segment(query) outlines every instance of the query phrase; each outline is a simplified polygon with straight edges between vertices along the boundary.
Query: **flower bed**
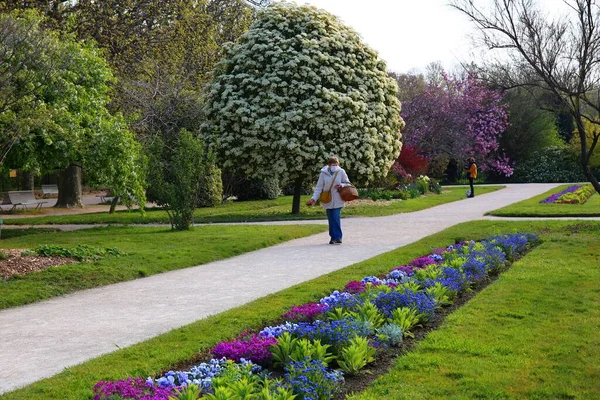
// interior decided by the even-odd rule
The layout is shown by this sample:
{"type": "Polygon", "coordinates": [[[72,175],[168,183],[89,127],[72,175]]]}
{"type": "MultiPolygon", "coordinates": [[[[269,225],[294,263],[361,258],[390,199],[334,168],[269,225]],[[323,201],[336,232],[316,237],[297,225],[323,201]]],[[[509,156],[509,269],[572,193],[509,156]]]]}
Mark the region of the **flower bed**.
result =
{"type": "Polygon", "coordinates": [[[491,274],[496,274],[537,242],[537,237],[527,234],[516,234],[492,237],[484,241],[463,243],[434,251],[429,255],[415,259],[409,264],[396,267],[385,275],[364,277],[361,281],[350,281],[343,291],[335,291],[318,302],[293,307],[282,316],[284,323],[267,327],[259,332],[245,332],[234,340],[219,343],[212,351],[214,358],[187,371],[170,371],[165,375],[156,379],[149,378],[145,381],[133,378],[115,382],[99,382],[94,388],[94,399],[221,399],[242,398],[265,399],[337,399],[341,392],[345,374],[354,375],[388,349],[402,345],[404,337],[411,337],[416,327],[427,324],[441,307],[452,304],[462,293],[491,274]],[[273,379],[266,368],[270,368],[279,377],[273,379]]]}
{"type": "Polygon", "coordinates": [[[573,185],[560,192],[553,194],[545,199],[541,200],[540,203],[549,204],[584,204],[595,192],[595,188],[591,185],[573,185]]]}

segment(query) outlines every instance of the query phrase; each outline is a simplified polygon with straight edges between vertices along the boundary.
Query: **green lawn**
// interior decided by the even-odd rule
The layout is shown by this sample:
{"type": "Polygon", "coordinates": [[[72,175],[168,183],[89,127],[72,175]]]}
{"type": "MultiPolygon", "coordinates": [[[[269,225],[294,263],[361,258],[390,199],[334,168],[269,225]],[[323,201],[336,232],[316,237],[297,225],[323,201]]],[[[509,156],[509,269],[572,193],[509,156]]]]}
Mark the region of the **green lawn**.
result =
{"type": "Polygon", "coordinates": [[[508,217],[593,217],[600,216],[600,196],[596,193],[583,204],[540,204],[539,202],[553,194],[561,191],[572,185],[564,185],[553,189],[543,194],[487,213],[488,215],[508,217]]]}
{"type": "MultiPolygon", "coordinates": [[[[429,334],[413,351],[398,359],[392,371],[378,380],[363,394],[350,397],[354,400],[392,399],[600,399],[600,336],[598,332],[600,324],[600,256],[597,245],[600,239],[600,223],[572,225],[570,229],[556,230],[559,225],[553,223],[542,236],[545,242],[522,260],[518,262],[495,283],[481,292],[465,306],[447,318],[442,328],[429,334]]],[[[532,223],[537,229],[545,224],[532,223]]]]}
{"type": "MultiPolygon", "coordinates": [[[[302,196],[300,215],[291,215],[292,196],[283,196],[273,200],[238,202],[231,202],[211,208],[200,208],[195,211],[195,223],[204,223],[290,220],[325,219],[325,214],[321,207],[309,207],[304,205],[310,196],[302,196]]],[[[169,223],[166,211],[149,209],[143,217],[139,211],[120,211],[113,214],[99,213],[58,216],[46,216],[23,218],[7,219],[4,223],[18,225],[49,224],[92,224],[99,223],[130,224],[169,223]]],[[[344,217],[353,216],[375,217],[417,211],[443,204],[463,199],[465,195],[465,188],[454,187],[446,189],[441,195],[429,195],[418,198],[388,203],[378,203],[388,205],[369,205],[346,207],[342,213],[344,217]]],[[[504,188],[500,186],[486,186],[477,188],[477,194],[489,193],[504,188]]]]}
{"type": "Polygon", "coordinates": [[[229,339],[246,329],[259,328],[278,319],[290,306],[316,300],[335,289],[342,288],[348,281],[387,271],[435,248],[453,243],[456,238],[478,239],[491,234],[526,231],[539,233],[545,242],[516,264],[496,281],[446,320],[438,332],[431,333],[414,351],[399,358],[394,371],[378,381],[362,398],[375,399],[409,398],[414,399],[524,399],[598,399],[600,376],[600,337],[597,333],[600,325],[600,311],[597,306],[600,300],[600,259],[597,248],[600,232],[600,223],[583,224],[565,221],[477,221],[456,226],[407,246],[295,286],[229,311],[218,314],[144,342],[66,369],[57,375],[0,397],[4,399],[78,399],[90,398],[92,385],[98,380],[123,378],[127,376],[153,376],[197,355],[199,350],[211,348],[219,341],[229,339]]]}
{"type": "Polygon", "coordinates": [[[67,265],[5,280],[0,279],[0,309],[21,305],[80,290],[134,279],[168,271],[184,268],[226,258],[296,238],[314,234],[326,230],[326,226],[306,226],[211,226],[197,227],[190,231],[176,232],[163,228],[141,227],[117,227],[97,228],[78,231],[30,234],[0,241],[0,248],[32,248],[42,244],[49,244],[70,247],[80,244],[85,244],[97,247],[116,247],[125,254],[118,257],[108,256],[97,262],[89,262],[67,265]]]}

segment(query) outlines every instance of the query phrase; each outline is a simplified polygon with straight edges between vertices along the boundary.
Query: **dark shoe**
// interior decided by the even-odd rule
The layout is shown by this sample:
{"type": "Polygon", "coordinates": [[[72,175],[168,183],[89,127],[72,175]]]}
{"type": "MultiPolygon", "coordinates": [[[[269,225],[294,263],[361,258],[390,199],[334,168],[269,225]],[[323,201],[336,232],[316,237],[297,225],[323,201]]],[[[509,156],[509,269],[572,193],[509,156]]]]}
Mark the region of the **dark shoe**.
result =
{"type": "Polygon", "coordinates": [[[470,195],[470,196],[467,197],[469,198],[474,198],[475,196],[474,195],[470,195]]]}
{"type": "Polygon", "coordinates": [[[332,238],[329,243],[330,244],[335,244],[335,242],[332,238]]]}
{"type": "Polygon", "coordinates": [[[342,241],[340,240],[332,240],[333,244],[342,244],[342,241]]]}

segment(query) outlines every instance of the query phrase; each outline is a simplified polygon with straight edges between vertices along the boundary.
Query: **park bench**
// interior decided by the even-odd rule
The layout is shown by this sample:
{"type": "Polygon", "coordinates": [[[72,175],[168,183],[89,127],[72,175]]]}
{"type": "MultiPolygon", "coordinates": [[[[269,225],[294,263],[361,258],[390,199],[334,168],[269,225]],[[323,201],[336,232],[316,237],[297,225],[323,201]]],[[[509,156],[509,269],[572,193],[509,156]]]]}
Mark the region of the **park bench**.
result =
{"type": "Polygon", "coordinates": [[[41,208],[42,204],[48,203],[45,201],[41,201],[36,199],[33,191],[9,191],[8,194],[10,201],[12,205],[11,211],[15,210],[19,205],[25,209],[29,206],[35,206],[35,210],[41,208]]]}
{"type": "Polygon", "coordinates": [[[58,193],[58,188],[56,184],[50,184],[48,185],[42,185],[42,191],[44,196],[49,195],[57,195],[58,193]]]}
{"type": "Polygon", "coordinates": [[[104,194],[99,194],[95,196],[100,198],[102,203],[106,203],[108,201],[112,201],[113,197],[113,196],[110,190],[108,192],[104,194]]]}

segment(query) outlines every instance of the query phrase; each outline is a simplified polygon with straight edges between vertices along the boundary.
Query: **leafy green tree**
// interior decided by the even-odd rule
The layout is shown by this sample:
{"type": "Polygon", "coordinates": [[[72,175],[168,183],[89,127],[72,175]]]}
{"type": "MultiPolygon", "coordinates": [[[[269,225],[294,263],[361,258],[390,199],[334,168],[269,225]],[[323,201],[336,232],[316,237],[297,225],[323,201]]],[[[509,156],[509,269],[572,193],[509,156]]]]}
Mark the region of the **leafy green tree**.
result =
{"type": "Polygon", "coordinates": [[[3,137],[13,138],[10,149],[6,154],[6,164],[29,171],[63,170],[59,180],[59,197],[57,207],[81,207],[80,167],[87,171],[92,182],[109,186],[130,205],[134,198],[143,205],[145,201],[143,181],[139,166],[142,161],[140,148],[121,115],[113,116],[107,110],[110,86],[114,79],[108,64],[101,56],[99,50],[90,44],[82,44],[69,36],[59,34],[41,27],[41,19],[33,10],[21,14],[1,15],[0,25],[9,24],[15,27],[2,43],[3,53],[11,55],[4,64],[9,70],[4,76],[2,94],[8,93],[15,98],[0,112],[0,131],[3,137]],[[23,85],[32,88],[24,93],[18,89],[23,85]],[[30,57],[28,52],[34,52],[36,57],[30,57]]]}
{"type": "Polygon", "coordinates": [[[504,99],[508,103],[509,125],[500,140],[500,146],[515,166],[526,161],[533,152],[541,150],[551,146],[557,146],[561,144],[555,120],[556,116],[554,112],[543,108],[542,103],[544,99],[540,97],[542,93],[521,88],[514,88],[506,93],[504,99]]]}
{"type": "Polygon", "coordinates": [[[156,137],[151,145],[147,146],[150,165],[148,173],[148,197],[166,210],[169,216],[172,228],[176,230],[188,230],[193,222],[193,217],[202,183],[202,177],[210,175],[214,168],[214,159],[201,140],[186,130],[182,130],[173,142],[165,143],[160,137],[156,137]]]}
{"type": "Polygon", "coordinates": [[[396,97],[397,86],[394,80],[388,77],[385,64],[374,51],[361,42],[358,34],[327,12],[308,6],[277,3],[258,14],[256,21],[237,43],[226,48],[223,58],[215,69],[215,79],[207,91],[204,111],[207,119],[202,129],[206,137],[216,142],[223,166],[259,178],[278,177],[281,183],[293,182],[295,186],[292,213],[299,213],[302,182],[313,178],[318,169],[332,153],[338,155],[354,180],[365,182],[386,174],[401,149],[400,130],[404,124],[400,116],[400,103],[396,97]]]}

